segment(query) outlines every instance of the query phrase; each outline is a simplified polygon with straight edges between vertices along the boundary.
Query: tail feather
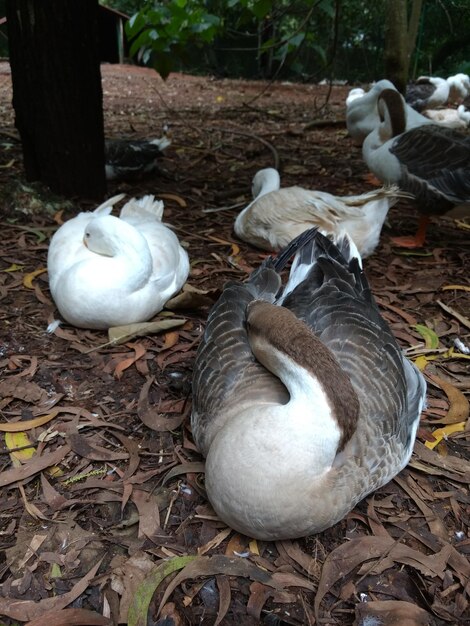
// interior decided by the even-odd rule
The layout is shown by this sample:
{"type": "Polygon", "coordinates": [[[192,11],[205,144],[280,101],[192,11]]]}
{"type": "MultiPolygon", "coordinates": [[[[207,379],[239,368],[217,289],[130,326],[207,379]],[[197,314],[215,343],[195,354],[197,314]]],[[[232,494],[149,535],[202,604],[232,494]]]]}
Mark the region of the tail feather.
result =
{"type": "Polygon", "coordinates": [[[131,198],[122,208],[120,214],[120,218],[139,217],[148,217],[161,221],[163,216],[164,204],[162,200],[155,200],[154,195],[146,195],[139,199],[131,198]]]}

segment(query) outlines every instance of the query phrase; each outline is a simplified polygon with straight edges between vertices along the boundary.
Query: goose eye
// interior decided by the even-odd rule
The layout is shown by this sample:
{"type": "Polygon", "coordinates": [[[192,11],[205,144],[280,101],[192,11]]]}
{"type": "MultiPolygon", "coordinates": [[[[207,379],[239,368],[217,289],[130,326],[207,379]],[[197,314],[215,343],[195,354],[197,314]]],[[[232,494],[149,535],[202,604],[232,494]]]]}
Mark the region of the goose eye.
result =
{"type": "Polygon", "coordinates": [[[89,232],[85,232],[85,238],[90,238],[90,234],[89,232]]]}

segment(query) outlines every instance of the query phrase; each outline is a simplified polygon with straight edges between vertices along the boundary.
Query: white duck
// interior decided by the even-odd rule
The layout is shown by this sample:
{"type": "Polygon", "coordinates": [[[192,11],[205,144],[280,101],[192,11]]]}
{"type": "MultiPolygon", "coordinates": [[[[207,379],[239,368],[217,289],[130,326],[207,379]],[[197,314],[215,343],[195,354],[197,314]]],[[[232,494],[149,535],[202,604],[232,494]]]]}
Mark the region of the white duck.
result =
{"type": "Polygon", "coordinates": [[[421,373],[403,355],[387,323],[381,317],[361,267],[357,250],[346,235],[335,245],[314,229],[301,235],[276,259],[268,258],[245,284],[230,282],[211,311],[194,365],[192,431],[197,446],[206,458],[205,480],[208,497],[220,519],[237,531],[262,540],[290,539],[320,532],[344,518],[360,500],[392,479],[409,462],[427,387],[421,373]],[[281,293],[281,270],[297,249],[289,280],[281,293]]]}
{"type": "Polygon", "coordinates": [[[401,195],[396,186],[378,189],[356,196],[335,196],[326,192],[310,190],[295,186],[281,189],[279,172],[273,168],[266,168],[258,171],[254,177],[252,185],[253,200],[237,217],[233,228],[239,238],[255,246],[270,251],[277,251],[284,247],[299,234],[316,225],[323,233],[338,234],[343,231],[349,233],[363,257],[370,256],[378,244],[381,230],[389,208],[395,204],[401,195]]]}
{"type": "Polygon", "coordinates": [[[164,150],[171,144],[171,140],[164,136],[163,137],[151,140],[143,139],[130,140],[126,139],[110,139],[105,141],[105,166],[106,178],[109,180],[120,179],[131,179],[143,176],[157,170],[157,161],[162,155],[164,150]]]}
{"type": "MultiPolygon", "coordinates": [[[[377,109],[377,101],[380,94],[384,89],[391,89],[396,90],[395,86],[389,81],[384,79],[379,81],[373,85],[370,90],[361,97],[357,97],[347,103],[346,118],[347,130],[353,141],[357,145],[362,145],[363,141],[368,134],[377,127],[380,121],[377,109]]],[[[431,124],[430,120],[418,113],[411,107],[407,105],[407,129],[425,124],[431,124]]]]}
{"type": "Polygon", "coordinates": [[[470,127],[470,109],[467,109],[464,104],[462,104],[458,106],[457,112],[459,116],[459,117],[465,125],[466,127],[470,127]]]}
{"type": "Polygon", "coordinates": [[[456,74],[447,78],[447,82],[449,85],[449,96],[448,100],[452,103],[461,103],[470,93],[470,78],[467,74],[461,73],[456,74]]]}
{"type": "Polygon", "coordinates": [[[163,203],[150,195],[137,200],[132,198],[121,210],[120,218],[109,215],[113,204],[120,196],[114,198],[100,206],[92,213],[81,213],[61,226],[51,239],[48,254],[48,269],[50,290],[61,316],[71,324],[82,328],[105,329],[112,326],[146,321],[161,310],[168,299],[182,287],[189,273],[189,262],[187,253],[181,246],[175,233],[162,223],[163,203]]]}
{"type": "Polygon", "coordinates": [[[363,156],[369,168],[378,179],[387,184],[396,184],[403,190],[412,194],[415,198],[422,215],[416,236],[412,238],[406,237],[393,239],[396,244],[408,247],[423,246],[428,216],[444,214],[458,207],[454,214],[464,215],[470,213],[470,137],[454,130],[433,124],[419,127],[406,131],[406,109],[403,97],[396,91],[387,89],[382,92],[378,101],[378,110],[382,120],[380,126],[368,135],[363,144],[363,156]]]}
{"type": "Polygon", "coordinates": [[[408,85],[406,91],[406,102],[414,109],[419,112],[423,111],[428,108],[433,109],[446,104],[449,97],[450,86],[447,80],[439,77],[422,76],[417,79],[415,83],[408,85]]]}

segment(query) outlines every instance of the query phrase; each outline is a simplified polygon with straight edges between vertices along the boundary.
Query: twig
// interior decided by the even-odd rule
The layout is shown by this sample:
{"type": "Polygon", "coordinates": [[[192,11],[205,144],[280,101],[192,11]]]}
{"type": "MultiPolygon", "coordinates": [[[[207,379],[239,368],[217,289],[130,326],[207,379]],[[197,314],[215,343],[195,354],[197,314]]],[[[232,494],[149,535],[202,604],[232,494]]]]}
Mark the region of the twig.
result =
{"type": "Polygon", "coordinates": [[[263,138],[255,134],[237,130],[228,128],[216,127],[205,127],[209,130],[215,130],[247,137],[260,141],[264,145],[270,150],[273,156],[274,162],[274,168],[279,169],[280,162],[280,158],[278,153],[275,147],[269,142],[263,138]]]}
{"type": "Polygon", "coordinates": [[[445,311],[454,317],[458,320],[465,326],[470,329],[470,320],[462,315],[457,311],[451,307],[450,307],[439,300],[436,300],[437,304],[445,311]]]}

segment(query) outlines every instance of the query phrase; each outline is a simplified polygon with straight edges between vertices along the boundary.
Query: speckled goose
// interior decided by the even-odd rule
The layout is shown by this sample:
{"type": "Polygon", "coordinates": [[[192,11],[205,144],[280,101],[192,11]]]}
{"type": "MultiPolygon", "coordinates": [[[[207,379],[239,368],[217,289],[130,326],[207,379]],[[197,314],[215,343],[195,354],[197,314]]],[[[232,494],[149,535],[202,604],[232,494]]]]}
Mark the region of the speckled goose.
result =
{"type": "Polygon", "coordinates": [[[297,237],[277,259],[268,258],[246,283],[229,283],[211,311],[194,366],[192,428],[196,445],[206,457],[206,485],[208,497],[221,520],[239,532],[267,541],[292,538],[319,532],[341,520],[365,496],[393,478],[409,461],[425,395],[425,382],[419,371],[403,356],[386,322],[382,319],[362,270],[357,250],[346,235],[335,245],[314,229],[297,237]],[[283,288],[280,272],[296,251],[287,285],[283,288]]]}

